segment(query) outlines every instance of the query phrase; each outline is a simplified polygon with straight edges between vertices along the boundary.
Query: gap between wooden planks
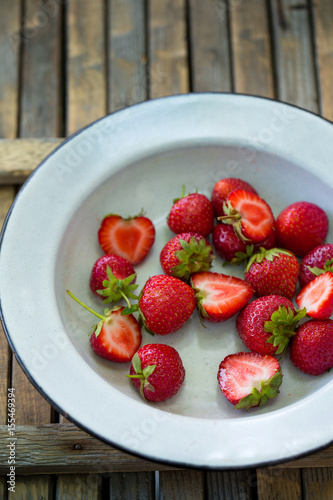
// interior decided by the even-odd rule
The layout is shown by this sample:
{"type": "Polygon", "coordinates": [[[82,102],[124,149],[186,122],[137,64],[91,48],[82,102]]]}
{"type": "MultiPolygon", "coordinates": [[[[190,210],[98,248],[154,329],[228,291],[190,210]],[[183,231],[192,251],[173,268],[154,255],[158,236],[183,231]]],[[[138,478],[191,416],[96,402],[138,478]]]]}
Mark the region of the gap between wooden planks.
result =
{"type": "MultiPolygon", "coordinates": [[[[165,465],[136,457],[119,450],[91,436],[72,424],[47,424],[43,425],[18,425],[15,430],[17,459],[16,464],[16,474],[25,474],[72,473],[76,472],[87,473],[97,473],[143,471],[166,470],[178,469],[177,467],[165,465]]],[[[315,453],[295,460],[269,467],[282,469],[286,468],[333,467],[333,446],[315,453]]],[[[0,475],[8,473],[7,454],[8,434],[6,425],[0,425],[0,475]]]]}

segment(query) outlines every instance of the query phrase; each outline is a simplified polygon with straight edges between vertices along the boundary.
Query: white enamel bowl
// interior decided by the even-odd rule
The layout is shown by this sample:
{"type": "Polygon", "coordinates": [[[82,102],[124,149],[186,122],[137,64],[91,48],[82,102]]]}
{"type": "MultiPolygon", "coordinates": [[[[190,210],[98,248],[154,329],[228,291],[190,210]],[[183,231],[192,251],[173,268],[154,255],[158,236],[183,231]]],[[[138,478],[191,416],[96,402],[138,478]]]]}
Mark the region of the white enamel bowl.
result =
{"type": "MultiPolygon", "coordinates": [[[[147,259],[137,267],[137,281],[142,287],[149,276],[161,273],[159,254],[165,242],[173,236],[166,226],[166,218],[173,199],[179,195],[183,183],[188,193],[196,189],[209,196],[216,181],[224,177],[239,177],[250,182],[271,206],[275,215],[293,201],[305,200],[319,204],[333,219],[333,124],[307,112],[275,101],[248,96],[225,94],[189,94],[150,101],[107,116],[72,136],[43,161],[21,190],[8,216],[2,233],[0,263],[0,290],[2,321],[12,349],[32,382],[53,406],[88,432],[117,447],[152,460],[183,466],[205,468],[242,468],[288,460],[326,446],[333,441],[333,387],[332,372],[316,377],[307,376],[296,370],[286,355],[282,362],[284,379],[279,396],[263,407],[246,412],[235,410],[221,394],[216,378],[219,363],[228,354],[245,349],[235,330],[235,317],[222,324],[201,326],[196,313],[180,331],[166,337],[143,335],[143,343],[166,342],[179,351],[186,369],[186,382],[177,395],[165,403],[153,404],[143,401],[127,377],[129,366],[110,363],[98,357],[90,348],[88,334],[95,319],[66,294],[67,288],[100,313],[105,308],[89,289],[88,283],[92,265],[102,253],[97,242],[97,230],[104,215],[112,212],[126,216],[138,213],[142,207],[155,224],[157,236],[153,249],[147,259]]],[[[222,261],[217,257],[212,270],[242,276],[242,269],[222,266],[222,261]]],[[[327,241],[332,241],[332,225],[327,241]]]]}

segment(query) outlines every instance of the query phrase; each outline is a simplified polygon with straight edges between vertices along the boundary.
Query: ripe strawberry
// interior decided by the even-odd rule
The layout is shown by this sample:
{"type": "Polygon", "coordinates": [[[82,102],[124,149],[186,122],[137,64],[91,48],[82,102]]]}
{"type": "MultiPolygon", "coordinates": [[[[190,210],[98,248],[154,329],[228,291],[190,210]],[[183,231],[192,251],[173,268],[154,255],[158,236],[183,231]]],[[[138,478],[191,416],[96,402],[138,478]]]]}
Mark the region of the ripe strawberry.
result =
{"type": "Polygon", "coordinates": [[[214,215],[212,206],[210,200],[205,195],[197,193],[188,194],[187,196],[184,196],[185,187],[183,187],[182,197],[174,200],[173,205],[168,215],[167,222],[170,230],[177,234],[179,233],[192,232],[199,233],[206,237],[212,232],[214,224],[214,215]]]}
{"type": "Polygon", "coordinates": [[[306,314],[305,310],[295,312],[294,306],[290,300],[285,297],[278,295],[270,295],[261,297],[246,305],[238,314],[236,320],[236,329],[241,339],[247,348],[254,352],[262,354],[279,355],[285,351],[292,337],[295,333],[298,322],[306,314]]]}
{"type": "Polygon", "coordinates": [[[224,214],[223,207],[226,200],[230,193],[236,190],[245,190],[257,195],[257,191],[248,183],[242,179],[234,178],[225,178],[218,181],[215,185],[212,191],[211,198],[211,202],[213,207],[215,218],[224,214]]]}
{"type": "Polygon", "coordinates": [[[276,220],[276,231],[278,246],[292,251],[295,255],[303,257],[310,251],[317,246],[323,244],[328,232],[329,223],[328,218],[324,210],[315,204],[303,201],[292,204],[285,208],[278,216],[276,220]]]}
{"type": "Polygon", "coordinates": [[[174,396],[179,390],[185,379],[185,369],[179,354],[173,347],[163,344],[147,344],[140,348],[137,353],[133,356],[129,377],[131,381],[139,390],[142,397],[149,401],[158,402],[167,400],[174,396]]]}
{"type": "Polygon", "coordinates": [[[132,357],[140,347],[142,339],[141,328],[135,317],[131,314],[127,315],[123,315],[124,307],[117,307],[111,310],[105,312],[104,316],[97,313],[84,304],[69,291],[66,292],[82,306],[100,319],[99,323],[93,327],[90,342],[92,349],[100,356],[114,362],[122,363],[131,361],[132,357]]]}
{"type": "Polygon", "coordinates": [[[202,234],[189,232],[191,233],[180,233],[173,237],[163,248],[160,255],[160,263],[165,274],[179,278],[188,281],[189,277],[195,272],[203,270],[207,270],[211,268],[211,264],[214,257],[213,251],[211,246],[202,234]]]}
{"type": "Polygon", "coordinates": [[[295,300],[300,309],[305,308],[307,315],[315,319],[326,320],[333,314],[333,274],[330,272],[326,272],[318,276],[310,282],[300,291],[295,300]]]}
{"type": "Polygon", "coordinates": [[[267,295],[281,295],[290,299],[295,295],[299,272],[299,264],[297,259],[290,251],[276,248],[268,250],[262,249],[262,251],[257,253],[252,256],[245,270],[245,280],[251,284],[255,291],[255,295],[259,297],[267,295]]]}
{"type": "Polygon", "coordinates": [[[150,219],[141,215],[130,217],[125,219],[119,215],[110,214],[104,218],[98,232],[98,237],[99,243],[103,250],[107,254],[116,254],[128,260],[130,264],[135,265],[143,261],[153,245],[155,238],[155,229],[153,224],[150,219]]]}
{"type": "Polygon", "coordinates": [[[279,362],[272,356],[249,352],[237,352],[239,353],[229,355],[220,363],[217,377],[220,388],[225,397],[234,405],[236,409],[244,408],[247,410],[252,407],[261,406],[268,402],[268,400],[276,397],[279,392],[279,388],[282,382],[282,374],[279,362]]]}
{"type": "Polygon", "coordinates": [[[136,274],[131,264],[125,259],[119,256],[113,254],[101,256],[93,266],[90,278],[90,287],[94,294],[101,298],[104,298],[103,303],[117,302],[125,296],[136,299],[138,298],[131,292],[139,286],[134,284],[136,280],[136,274]]]}
{"type": "Polygon", "coordinates": [[[238,237],[243,240],[255,243],[266,239],[274,227],[274,219],[272,211],[268,204],[258,196],[245,190],[237,190],[230,193],[224,206],[224,211],[225,215],[217,218],[224,223],[233,225],[235,231],[238,237]]]}
{"type": "Polygon", "coordinates": [[[327,271],[333,272],[333,244],[324,244],[316,247],[305,255],[301,262],[299,280],[301,287],[303,287],[317,276],[327,271]]]}
{"type": "Polygon", "coordinates": [[[148,279],[139,296],[139,303],[140,317],[145,327],[149,332],[161,335],[166,335],[174,332],[180,329],[190,317],[194,311],[196,304],[195,296],[194,292],[190,286],[179,279],[171,276],[163,275],[157,275],[148,279]]]}
{"type": "Polygon", "coordinates": [[[323,321],[315,320],[310,320],[299,327],[292,341],[290,351],[290,359],[298,369],[307,374],[312,375],[320,375],[333,367],[333,321],[328,319],[323,321]]]}
{"type": "Polygon", "coordinates": [[[199,272],[191,276],[191,285],[196,293],[197,306],[201,317],[212,322],[219,322],[227,320],[237,313],[241,308],[245,306],[252,296],[253,292],[252,287],[247,283],[241,279],[236,277],[225,275],[221,273],[203,272],[199,272]]]}

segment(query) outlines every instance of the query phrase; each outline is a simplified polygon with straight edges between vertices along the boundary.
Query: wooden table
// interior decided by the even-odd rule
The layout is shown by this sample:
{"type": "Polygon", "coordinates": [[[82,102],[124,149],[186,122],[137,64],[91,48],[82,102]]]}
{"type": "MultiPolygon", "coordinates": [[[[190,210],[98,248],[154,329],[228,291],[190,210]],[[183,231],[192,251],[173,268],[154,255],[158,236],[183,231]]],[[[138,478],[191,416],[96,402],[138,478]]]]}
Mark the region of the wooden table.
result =
{"type": "MultiPolygon", "coordinates": [[[[0,211],[2,221],[21,184],[44,156],[65,137],[90,122],[110,112],[144,100],[177,93],[215,91],[257,94],[295,104],[333,120],[333,1],[326,0],[131,0],[1,0],[0,5],[0,211]]],[[[154,499],[273,499],[294,500],[302,498],[324,500],[333,499],[333,447],[286,464],[254,470],[214,471],[179,470],[132,457],[92,438],[56,413],[31,385],[10,350],[5,335],[0,335],[0,422],[1,428],[0,499],[154,499]],[[14,387],[16,394],[16,493],[8,492],[7,407],[7,387],[14,387]]]]}

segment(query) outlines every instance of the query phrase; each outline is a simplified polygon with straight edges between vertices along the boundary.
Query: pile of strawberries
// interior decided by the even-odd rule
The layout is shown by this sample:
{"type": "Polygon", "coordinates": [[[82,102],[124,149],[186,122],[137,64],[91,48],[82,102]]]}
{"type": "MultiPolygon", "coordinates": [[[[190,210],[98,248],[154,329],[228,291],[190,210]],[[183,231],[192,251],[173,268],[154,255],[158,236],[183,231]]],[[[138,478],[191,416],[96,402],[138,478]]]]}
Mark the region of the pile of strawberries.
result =
{"type": "Polygon", "coordinates": [[[250,184],[240,179],[226,178],[216,182],[210,199],[198,192],[182,196],[174,201],[167,218],[167,224],[175,236],[167,242],[160,253],[160,265],[163,272],[148,279],[137,296],[134,292],[137,288],[135,266],[146,258],[155,240],[155,229],[151,220],[142,214],[126,219],[119,215],[109,214],[103,219],[98,232],[98,241],[105,254],[94,265],[91,273],[90,289],[107,304],[125,300],[126,306],[116,305],[102,315],[93,311],[68,291],[71,296],[99,318],[98,324],[93,327],[90,339],[91,346],[97,354],[114,362],[131,362],[128,377],[147,401],[163,401],[176,395],[185,378],[185,369],[179,354],[174,348],[165,344],[152,343],[142,346],[142,326],[151,334],[168,335],[180,329],[197,309],[202,325],[207,321],[218,323],[235,316],[237,332],[248,351],[231,353],[222,360],[217,370],[217,379],[223,395],[237,408],[249,408],[262,405],[277,395],[283,378],[279,361],[289,347],[291,361],[300,370],[309,375],[320,375],[333,367],[333,322],[330,318],[333,313],[333,244],[325,244],[329,226],[328,218],[324,210],[315,204],[304,201],[294,203],[287,207],[275,218],[269,205],[250,184]],[[244,266],[244,279],[211,271],[212,263],[218,257],[227,262],[244,266]],[[295,293],[299,283],[300,291],[295,293]]]}

